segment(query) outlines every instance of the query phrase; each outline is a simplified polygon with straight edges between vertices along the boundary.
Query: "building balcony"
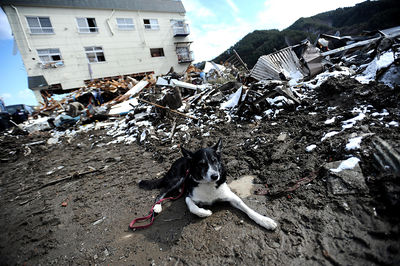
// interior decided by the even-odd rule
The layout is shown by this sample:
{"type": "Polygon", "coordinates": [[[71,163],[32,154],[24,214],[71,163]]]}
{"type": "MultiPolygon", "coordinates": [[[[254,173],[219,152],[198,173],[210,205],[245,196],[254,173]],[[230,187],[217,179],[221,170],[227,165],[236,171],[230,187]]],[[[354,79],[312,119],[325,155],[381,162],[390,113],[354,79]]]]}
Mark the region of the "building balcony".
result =
{"type": "Polygon", "coordinates": [[[183,24],[182,26],[174,25],[172,26],[173,30],[174,37],[184,37],[189,35],[190,33],[189,25],[187,24],[183,24]]]}
{"type": "Polygon", "coordinates": [[[178,58],[178,63],[189,63],[195,60],[194,59],[193,51],[188,51],[190,52],[183,53],[179,53],[177,54],[178,58]]]}

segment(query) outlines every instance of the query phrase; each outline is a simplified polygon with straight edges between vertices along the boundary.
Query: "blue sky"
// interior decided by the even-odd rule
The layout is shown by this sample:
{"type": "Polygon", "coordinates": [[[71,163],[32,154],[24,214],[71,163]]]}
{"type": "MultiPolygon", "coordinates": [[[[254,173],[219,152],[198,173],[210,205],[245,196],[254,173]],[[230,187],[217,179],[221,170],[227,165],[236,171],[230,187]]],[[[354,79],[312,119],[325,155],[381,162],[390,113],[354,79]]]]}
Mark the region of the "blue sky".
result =
{"type": "MultiPolygon", "coordinates": [[[[318,0],[304,0],[300,1],[290,0],[182,0],[186,10],[186,15],[191,31],[190,38],[194,41],[191,47],[194,52],[196,61],[210,60],[217,56],[242,38],[248,33],[258,29],[277,29],[281,30],[289,26],[300,17],[306,17],[341,7],[352,6],[364,0],[330,0],[324,1],[318,0]]],[[[0,96],[7,105],[22,103],[33,105],[37,104],[32,92],[27,85],[27,75],[20,54],[13,55],[13,41],[6,16],[0,8],[0,96]]]]}

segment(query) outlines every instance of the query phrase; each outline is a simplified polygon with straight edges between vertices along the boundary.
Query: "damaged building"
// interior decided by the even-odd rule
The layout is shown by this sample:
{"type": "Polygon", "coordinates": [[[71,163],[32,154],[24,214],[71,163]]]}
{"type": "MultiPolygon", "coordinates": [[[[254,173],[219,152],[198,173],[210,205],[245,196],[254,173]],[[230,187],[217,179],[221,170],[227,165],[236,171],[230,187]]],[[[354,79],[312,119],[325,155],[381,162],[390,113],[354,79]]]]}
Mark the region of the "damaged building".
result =
{"type": "Polygon", "coordinates": [[[141,76],[151,73],[165,73],[172,67],[177,71],[184,71],[193,60],[189,37],[190,31],[185,19],[185,10],[181,1],[164,0],[114,1],[101,0],[95,1],[72,1],[15,0],[2,2],[1,6],[7,16],[18,48],[28,75],[28,86],[34,93],[38,102],[43,102],[42,95],[43,91],[61,92],[81,87],[94,79],[105,79],[118,76],[141,76]]]}

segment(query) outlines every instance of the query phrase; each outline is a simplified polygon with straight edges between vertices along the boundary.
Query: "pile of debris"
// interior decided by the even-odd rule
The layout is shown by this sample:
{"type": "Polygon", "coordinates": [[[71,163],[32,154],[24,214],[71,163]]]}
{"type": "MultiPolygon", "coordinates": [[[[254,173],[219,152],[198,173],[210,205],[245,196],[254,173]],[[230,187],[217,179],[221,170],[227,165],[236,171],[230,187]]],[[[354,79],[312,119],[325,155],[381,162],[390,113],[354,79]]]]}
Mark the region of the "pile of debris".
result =
{"type": "Polygon", "coordinates": [[[30,133],[39,130],[55,129],[52,134],[58,138],[63,135],[93,128],[109,127],[109,134],[116,138],[114,142],[142,142],[149,137],[163,141],[173,139],[175,132],[192,126],[199,127],[202,134],[210,134],[202,131],[205,124],[212,127],[213,123],[221,123],[242,120],[248,121],[273,120],[282,110],[295,111],[302,106],[312,105],[316,100],[316,91],[324,89],[323,84],[333,77],[351,77],[360,83],[381,82],[393,89],[399,85],[400,41],[400,26],[359,37],[321,35],[314,46],[308,41],[261,57],[251,71],[235,51],[231,58],[221,65],[207,61],[202,71],[191,65],[184,73],[177,73],[172,69],[165,75],[155,78],[151,75],[146,75],[140,80],[127,76],[122,76],[117,79],[89,81],[85,87],[70,93],[60,101],[55,101],[48,93],[43,93],[44,103],[36,116],[19,127],[30,133]],[[100,125],[98,121],[110,120],[100,125]],[[166,123],[165,116],[171,121],[166,123]]]}

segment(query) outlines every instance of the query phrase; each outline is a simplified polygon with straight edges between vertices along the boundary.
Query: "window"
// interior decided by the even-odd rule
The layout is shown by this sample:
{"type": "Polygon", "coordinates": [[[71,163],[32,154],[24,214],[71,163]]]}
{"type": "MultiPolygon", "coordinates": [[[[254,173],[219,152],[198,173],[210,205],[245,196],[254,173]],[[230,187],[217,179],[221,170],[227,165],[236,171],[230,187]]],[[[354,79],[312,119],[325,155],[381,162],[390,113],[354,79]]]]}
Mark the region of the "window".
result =
{"type": "Polygon", "coordinates": [[[164,53],[163,48],[151,48],[150,51],[152,57],[163,57],[164,55],[164,53]]]}
{"type": "Polygon", "coordinates": [[[98,28],[96,24],[95,18],[76,18],[78,26],[78,31],[81,33],[93,33],[98,32],[98,28]]]}
{"type": "Polygon", "coordinates": [[[87,58],[90,63],[95,62],[106,62],[102,47],[85,47],[85,50],[87,58]]]}
{"type": "Polygon", "coordinates": [[[60,50],[57,48],[53,49],[38,49],[37,52],[39,56],[41,63],[45,64],[50,63],[58,62],[62,61],[60,50]]]}
{"type": "Polygon", "coordinates": [[[54,33],[49,17],[26,17],[30,30],[31,33],[34,34],[50,34],[54,33]]]}
{"type": "Polygon", "coordinates": [[[133,19],[131,18],[116,18],[117,24],[119,30],[134,30],[134,26],[133,19]]]}
{"type": "Polygon", "coordinates": [[[145,29],[158,30],[159,28],[158,20],[156,19],[144,19],[143,22],[144,20],[144,25],[145,29]]]}

